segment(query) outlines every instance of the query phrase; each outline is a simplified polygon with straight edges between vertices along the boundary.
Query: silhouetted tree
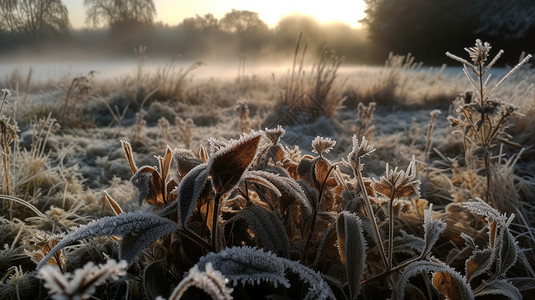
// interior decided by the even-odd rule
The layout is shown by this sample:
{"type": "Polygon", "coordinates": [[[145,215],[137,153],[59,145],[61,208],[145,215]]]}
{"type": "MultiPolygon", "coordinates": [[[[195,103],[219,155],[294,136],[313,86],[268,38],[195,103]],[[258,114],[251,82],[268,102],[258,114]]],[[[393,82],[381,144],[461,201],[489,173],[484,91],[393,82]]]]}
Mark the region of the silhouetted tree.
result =
{"type": "Polygon", "coordinates": [[[476,37],[489,42],[497,49],[506,48],[506,53],[501,62],[514,62],[518,57],[519,52],[523,50],[532,51],[535,46],[535,2],[531,0],[498,0],[494,1],[482,0],[473,0],[469,1],[459,0],[398,0],[394,1],[386,0],[364,0],[367,6],[366,17],[361,21],[369,33],[372,40],[384,50],[380,55],[384,57],[389,50],[401,54],[412,53],[419,59],[429,62],[445,62],[444,51],[461,52],[466,44],[472,44],[476,37]]]}
{"type": "Polygon", "coordinates": [[[254,31],[267,31],[268,27],[266,23],[261,20],[258,13],[246,10],[240,10],[232,9],[232,11],[225,14],[225,15],[221,21],[221,25],[223,29],[230,32],[241,33],[249,32],[254,31]]]}
{"type": "Polygon", "coordinates": [[[68,33],[69,24],[68,17],[68,10],[61,0],[0,0],[0,29],[9,33],[15,38],[20,39],[34,41],[39,41],[45,38],[57,37],[68,33]]]}
{"type": "Polygon", "coordinates": [[[196,30],[206,32],[212,32],[216,31],[220,29],[220,24],[219,20],[210,13],[203,16],[197,15],[192,18],[185,18],[181,25],[189,30],[196,30]]]}
{"type": "Polygon", "coordinates": [[[113,36],[124,36],[124,34],[149,28],[152,26],[154,18],[156,14],[156,9],[153,0],[84,0],[84,4],[87,8],[86,15],[86,22],[94,26],[99,26],[104,24],[110,27],[113,36]]]}
{"type": "Polygon", "coordinates": [[[361,21],[370,34],[371,40],[379,45],[384,51],[378,54],[384,58],[389,51],[404,54],[411,52],[419,59],[426,61],[438,58],[443,60],[443,55],[446,51],[461,48],[473,41],[473,33],[477,20],[475,16],[478,12],[472,10],[475,1],[453,0],[398,0],[394,1],[384,0],[364,0],[367,6],[366,17],[361,21]]]}

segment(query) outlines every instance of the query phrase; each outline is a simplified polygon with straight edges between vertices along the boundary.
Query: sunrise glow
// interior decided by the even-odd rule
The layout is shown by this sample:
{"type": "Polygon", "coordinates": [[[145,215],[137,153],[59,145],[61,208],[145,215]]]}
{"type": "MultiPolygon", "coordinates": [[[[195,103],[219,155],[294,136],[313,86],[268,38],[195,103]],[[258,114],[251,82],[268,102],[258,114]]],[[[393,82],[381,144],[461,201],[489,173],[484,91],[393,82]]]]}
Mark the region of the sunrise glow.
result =
{"type": "MultiPolygon", "coordinates": [[[[319,1],[305,1],[301,0],[293,1],[284,0],[262,1],[236,0],[183,0],[179,1],[173,0],[154,0],[157,12],[156,21],[171,25],[177,25],[185,18],[211,13],[217,18],[222,18],[225,14],[233,9],[254,11],[259,13],[260,18],[271,27],[275,25],[281,17],[289,14],[296,13],[309,15],[315,18],[322,23],[331,22],[342,22],[347,24],[352,27],[361,27],[358,21],[364,17],[365,3],[361,0],[341,0],[319,1]]],[[[80,28],[86,26],[85,21],[85,12],[82,0],[64,2],[69,10],[70,19],[71,25],[75,28],[80,28]]]]}

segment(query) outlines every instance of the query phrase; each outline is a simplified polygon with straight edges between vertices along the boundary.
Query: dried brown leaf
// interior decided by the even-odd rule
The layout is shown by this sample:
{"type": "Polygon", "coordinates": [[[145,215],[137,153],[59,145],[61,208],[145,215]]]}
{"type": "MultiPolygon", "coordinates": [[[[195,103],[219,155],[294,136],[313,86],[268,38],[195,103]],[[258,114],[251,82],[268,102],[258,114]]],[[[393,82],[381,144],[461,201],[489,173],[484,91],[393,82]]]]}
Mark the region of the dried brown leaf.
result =
{"type": "Polygon", "coordinates": [[[243,174],[252,162],[256,154],[259,142],[261,138],[261,134],[257,134],[247,136],[224,148],[214,153],[209,164],[210,169],[209,174],[212,180],[214,190],[218,193],[223,194],[233,190],[240,181],[243,174]]]}

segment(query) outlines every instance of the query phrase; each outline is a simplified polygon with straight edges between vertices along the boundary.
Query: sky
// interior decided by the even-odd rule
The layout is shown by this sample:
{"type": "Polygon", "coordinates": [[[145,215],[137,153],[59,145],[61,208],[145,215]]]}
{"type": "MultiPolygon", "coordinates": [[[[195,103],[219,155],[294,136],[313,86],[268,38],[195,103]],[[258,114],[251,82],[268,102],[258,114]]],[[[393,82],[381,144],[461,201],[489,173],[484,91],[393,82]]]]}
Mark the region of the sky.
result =
{"type": "MultiPolygon", "coordinates": [[[[175,25],[179,24],[184,18],[193,17],[197,14],[202,15],[212,13],[216,18],[221,19],[225,13],[231,11],[231,9],[248,10],[258,12],[261,19],[271,27],[275,25],[280,18],[286,15],[294,13],[299,13],[311,15],[321,22],[341,21],[352,27],[360,27],[358,20],[363,19],[365,6],[363,0],[273,0],[269,1],[247,0],[154,0],[156,8],[156,22],[162,21],[164,24],[175,25]]],[[[68,9],[71,25],[75,28],[81,28],[86,26],[85,21],[85,9],[83,5],[83,0],[69,0],[64,2],[68,9]]]]}

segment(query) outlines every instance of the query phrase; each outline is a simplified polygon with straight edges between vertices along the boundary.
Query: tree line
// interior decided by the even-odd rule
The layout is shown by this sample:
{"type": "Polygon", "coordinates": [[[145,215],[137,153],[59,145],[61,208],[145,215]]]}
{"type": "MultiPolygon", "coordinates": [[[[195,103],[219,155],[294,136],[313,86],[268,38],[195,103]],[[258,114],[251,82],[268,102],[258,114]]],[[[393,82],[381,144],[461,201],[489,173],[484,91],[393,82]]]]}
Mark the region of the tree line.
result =
{"type": "Polygon", "coordinates": [[[535,0],[469,0],[364,0],[367,6],[366,16],[362,22],[371,40],[383,50],[383,55],[388,51],[402,54],[409,52],[425,62],[438,62],[444,58],[443,54],[447,51],[454,53],[462,53],[465,46],[472,44],[476,38],[490,42],[496,50],[501,49],[506,49],[504,59],[510,63],[516,61],[521,51],[533,51],[535,47],[535,0]]]}
{"type": "Polygon", "coordinates": [[[476,38],[488,41],[497,48],[507,48],[506,60],[513,61],[521,51],[532,51],[535,46],[535,0],[473,0],[469,1],[459,0],[364,0],[367,6],[366,17],[361,21],[363,29],[355,29],[343,23],[322,24],[310,17],[298,15],[284,17],[272,29],[260,19],[258,13],[245,10],[232,10],[219,19],[212,14],[198,15],[183,20],[180,24],[173,26],[155,22],[156,10],[153,0],[84,0],[86,23],[92,29],[74,30],[69,26],[68,11],[62,0],[0,0],[0,52],[50,44],[73,45],[86,50],[106,50],[124,54],[140,44],[148,46],[151,53],[180,54],[183,58],[200,59],[209,55],[225,58],[229,55],[259,58],[270,58],[274,56],[291,57],[296,40],[301,31],[311,42],[310,54],[319,53],[322,45],[326,45],[351,62],[381,63],[391,51],[398,54],[412,53],[417,59],[429,64],[447,62],[442,53],[448,51],[460,53],[465,45],[472,43],[476,38]]]}

